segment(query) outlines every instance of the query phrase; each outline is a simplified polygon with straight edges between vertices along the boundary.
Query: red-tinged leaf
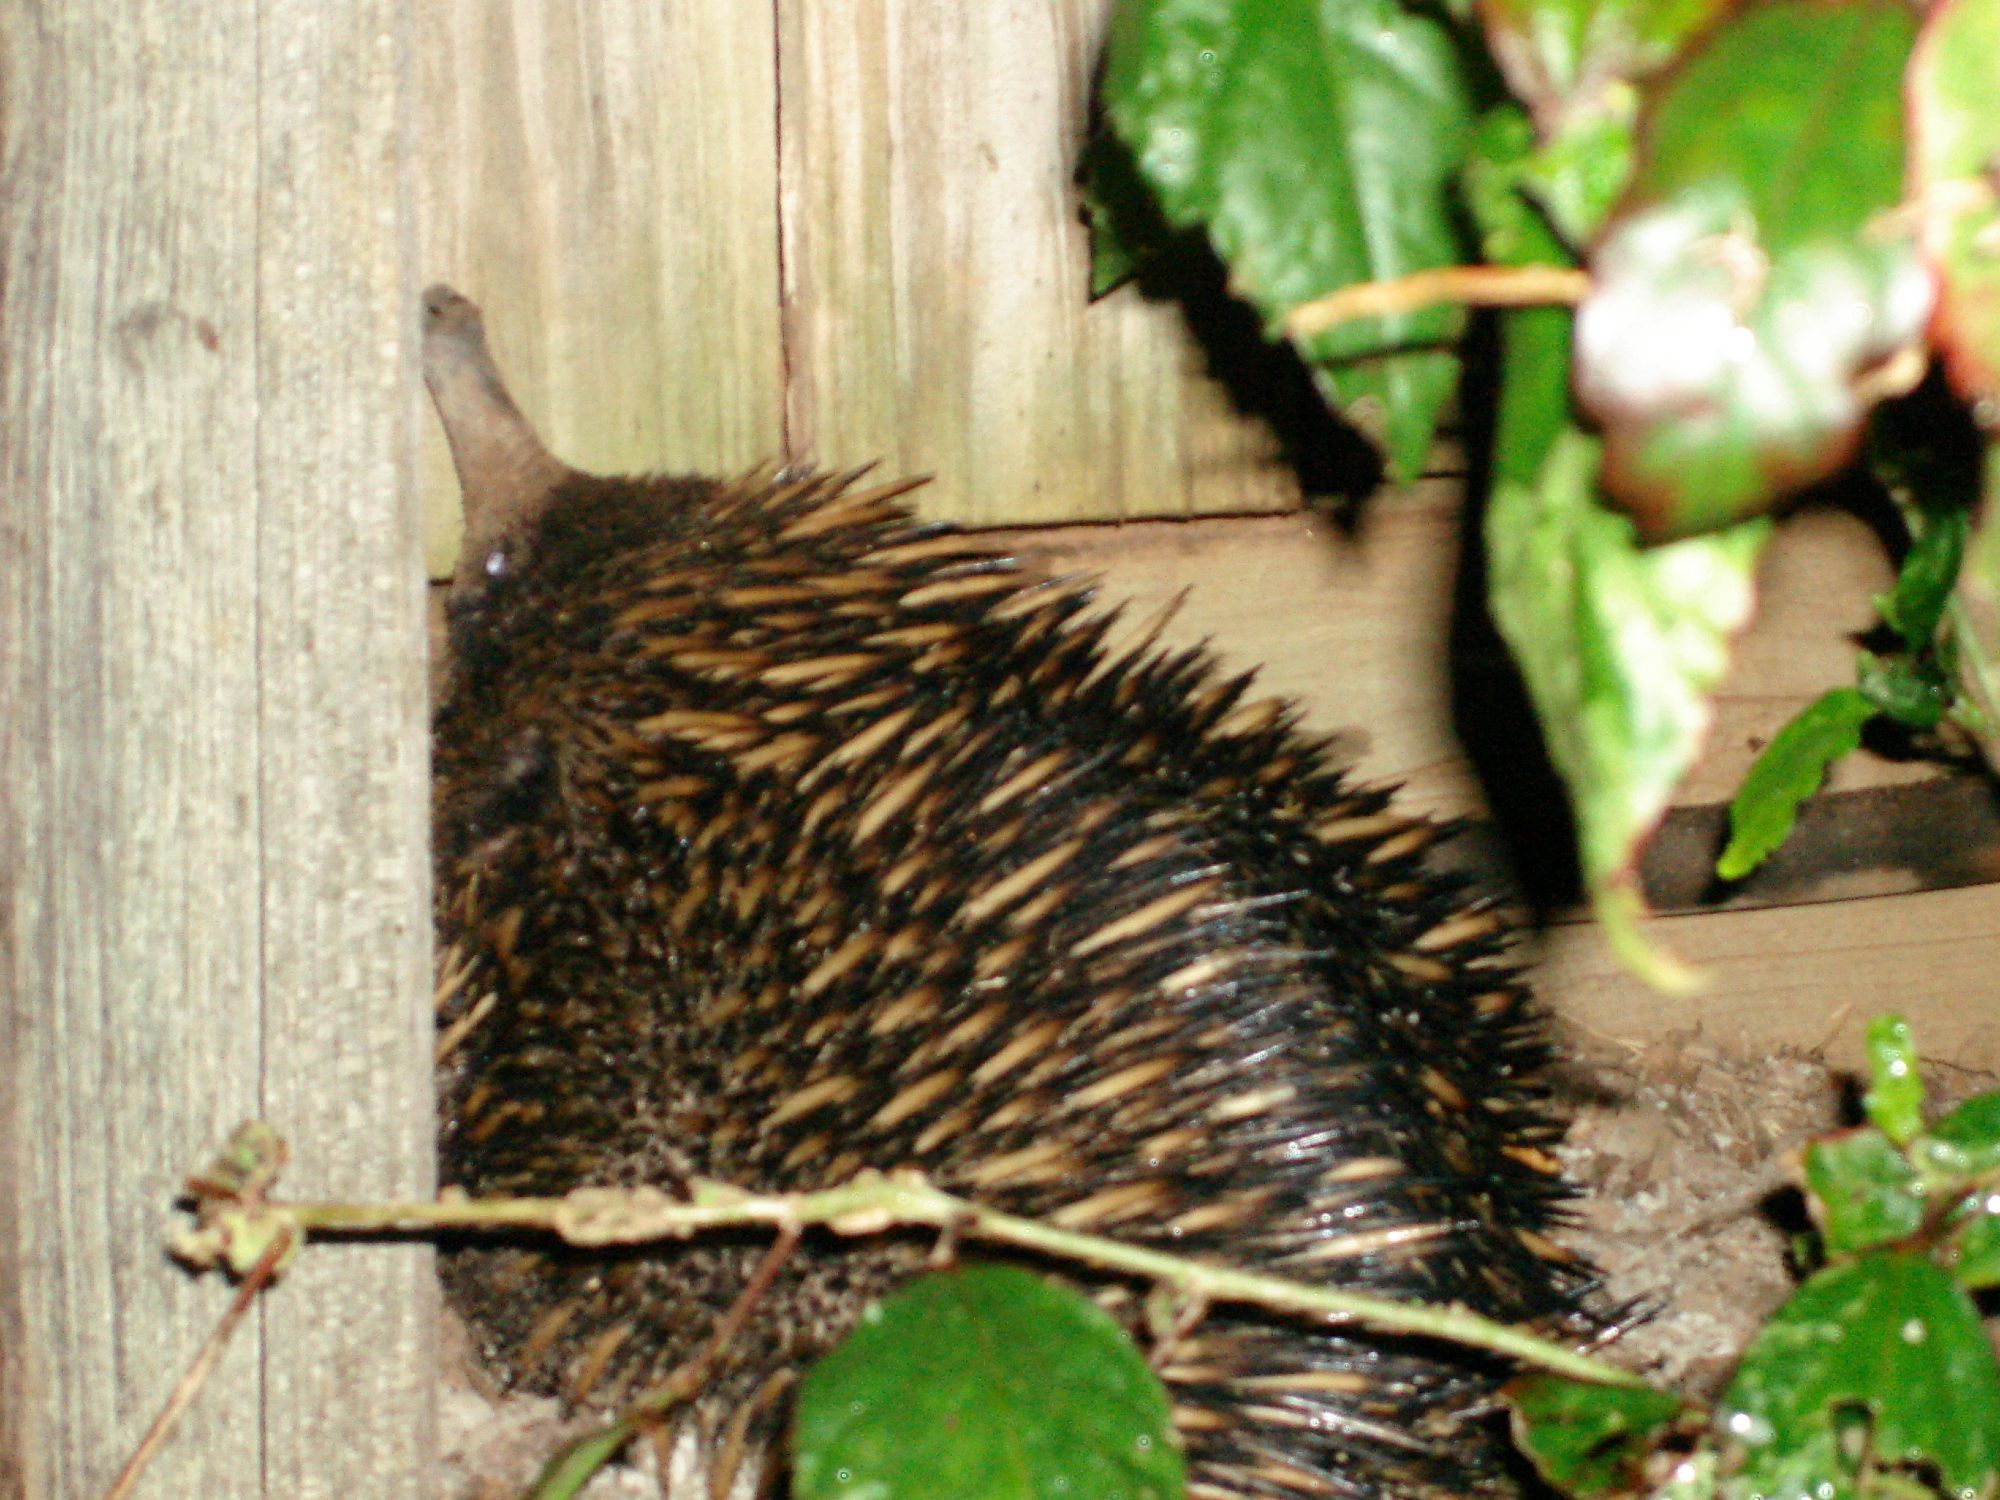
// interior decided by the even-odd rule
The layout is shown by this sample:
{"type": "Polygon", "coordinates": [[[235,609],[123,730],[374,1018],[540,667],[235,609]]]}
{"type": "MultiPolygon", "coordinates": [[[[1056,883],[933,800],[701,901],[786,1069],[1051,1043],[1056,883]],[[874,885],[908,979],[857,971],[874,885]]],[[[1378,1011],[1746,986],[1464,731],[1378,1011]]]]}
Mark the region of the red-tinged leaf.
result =
{"type": "MultiPolygon", "coordinates": [[[[1290,310],[1345,287],[1458,263],[1462,256],[1452,185],[1472,128],[1470,97],[1451,38],[1441,21],[1385,0],[1128,0],[1115,11],[1108,40],[1103,94],[1106,113],[1174,228],[1202,227],[1229,268],[1232,287],[1257,307],[1275,334],[1290,310]]],[[[1347,322],[1298,341],[1328,399],[1383,446],[1392,476],[1405,481],[1421,472],[1440,410],[1456,384],[1462,310],[1434,307],[1406,314],[1347,322]]]]}
{"type": "Polygon", "coordinates": [[[1911,62],[1909,80],[1913,191],[1922,207],[1922,245],[1941,280],[1932,330],[1955,390],[1978,406],[1985,427],[2000,425],[2000,106],[2000,0],[1944,0],[1932,8],[1911,62]]]}
{"type": "Polygon", "coordinates": [[[1731,0],[1482,0],[1478,8],[1490,48],[1513,92],[1531,109],[1545,139],[1555,135],[1564,119],[1600,106],[1607,86],[1648,76],[1672,60],[1686,41],[1727,9],[1731,0]]]}
{"type": "Polygon", "coordinates": [[[1932,304],[1932,283],[1911,238],[1890,231],[1904,172],[1901,79],[1915,29],[1909,10],[1895,0],[1782,0],[1725,25],[1659,95],[1645,123],[1633,193],[1591,258],[1596,289],[1578,315],[1576,375],[1580,401],[1605,432],[1606,491],[1630,510],[1649,539],[1689,535],[1766,509],[1785,493],[1834,473],[1853,453],[1869,408],[1887,389],[1873,376],[1920,337],[1932,304]]]}

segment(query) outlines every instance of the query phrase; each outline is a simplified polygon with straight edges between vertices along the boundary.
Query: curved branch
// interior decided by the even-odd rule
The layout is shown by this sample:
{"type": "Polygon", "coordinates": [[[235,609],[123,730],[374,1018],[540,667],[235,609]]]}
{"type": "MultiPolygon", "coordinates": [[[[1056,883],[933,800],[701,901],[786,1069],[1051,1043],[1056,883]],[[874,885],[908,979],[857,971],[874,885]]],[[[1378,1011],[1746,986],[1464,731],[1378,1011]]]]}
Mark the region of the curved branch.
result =
{"type": "MultiPolygon", "coordinates": [[[[724,1227],[768,1226],[785,1233],[816,1225],[844,1235],[872,1234],[900,1226],[928,1226],[1151,1280],[1196,1303],[1238,1303],[1390,1333],[1436,1337],[1502,1354],[1529,1365],[1594,1383],[1635,1386],[1645,1382],[1613,1365],[1459,1306],[1423,1306],[1200,1262],[1122,1241],[1064,1230],[996,1210],[938,1190],[916,1172],[864,1172],[840,1187],[798,1194],[754,1194],[716,1181],[696,1179],[684,1201],[656,1189],[579,1188],[562,1197],[477,1200],[446,1194],[436,1202],[371,1204],[265,1202],[208,1211],[205,1240],[183,1239],[182,1257],[197,1265],[233,1264],[230,1246],[267,1244],[272,1233],[287,1227],[302,1235],[394,1234],[503,1228],[541,1230],[585,1249],[685,1237],[724,1227]]],[[[1406,1232],[1412,1239],[1433,1231],[1415,1226],[1406,1232]]]]}

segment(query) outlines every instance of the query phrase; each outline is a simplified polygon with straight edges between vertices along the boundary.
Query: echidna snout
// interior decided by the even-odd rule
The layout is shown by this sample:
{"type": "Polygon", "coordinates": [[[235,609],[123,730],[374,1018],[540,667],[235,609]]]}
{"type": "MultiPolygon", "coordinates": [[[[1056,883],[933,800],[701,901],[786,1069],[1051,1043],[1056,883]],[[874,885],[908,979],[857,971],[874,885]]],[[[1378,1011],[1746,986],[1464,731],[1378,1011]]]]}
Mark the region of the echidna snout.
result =
{"type": "MultiPolygon", "coordinates": [[[[440,1069],[445,1180],[476,1193],[550,1193],[584,1182],[669,1185],[694,1172],[766,1191],[821,1187],[867,1166],[918,1166],[943,1188],[1064,1225],[1299,1277],[1547,1324],[1574,1315],[1586,1274],[1541,1236],[1560,1193],[1546,1150],[1557,1135],[1534,1082],[1546,1047],[1494,916],[1424,866],[1432,829],[1340,775],[1280,704],[1255,704],[1200,651],[1108,646],[1109,617],[1080,587],[1049,581],[850,476],[605,479],[551,459],[504,391],[469,302],[437,288],[427,296],[426,370],[465,488],[469,543],[454,588],[451,669],[436,718],[435,860],[444,1025],[486,1008],[440,1069]]],[[[1217,1311],[1171,1350],[1164,1366],[1196,1496],[1459,1495],[1507,1491],[1510,1462],[1488,1414],[1498,1372],[1464,1351],[1217,1311]]],[[[492,1366],[517,1385],[605,1405],[657,1381],[697,1347],[760,1253],[748,1240],[590,1258],[523,1247],[459,1250],[446,1259],[446,1285],[492,1366]]],[[[716,1370],[711,1409],[759,1429],[777,1418],[786,1375],[826,1348],[920,1252],[895,1241],[803,1246],[716,1370]]]]}

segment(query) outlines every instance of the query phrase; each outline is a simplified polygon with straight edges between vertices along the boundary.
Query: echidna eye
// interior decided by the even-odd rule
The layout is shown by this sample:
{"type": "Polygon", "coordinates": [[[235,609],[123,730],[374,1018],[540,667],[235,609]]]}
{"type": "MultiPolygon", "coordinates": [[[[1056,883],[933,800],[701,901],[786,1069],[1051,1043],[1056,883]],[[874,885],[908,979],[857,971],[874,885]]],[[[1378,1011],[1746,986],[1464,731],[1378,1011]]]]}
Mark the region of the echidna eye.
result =
{"type": "Polygon", "coordinates": [[[497,580],[505,576],[509,569],[511,560],[505,548],[495,548],[484,559],[484,571],[489,578],[497,580]]]}

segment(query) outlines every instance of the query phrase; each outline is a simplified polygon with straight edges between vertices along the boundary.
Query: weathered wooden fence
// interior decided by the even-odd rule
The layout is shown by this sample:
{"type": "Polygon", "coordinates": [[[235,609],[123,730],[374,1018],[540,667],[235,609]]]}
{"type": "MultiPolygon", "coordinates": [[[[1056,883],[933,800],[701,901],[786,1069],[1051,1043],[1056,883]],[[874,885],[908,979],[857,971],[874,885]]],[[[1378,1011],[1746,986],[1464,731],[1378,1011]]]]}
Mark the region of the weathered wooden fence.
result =
{"type": "MultiPolygon", "coordinates": [[[[241,1117],[267,1114],[298,1147],[288,1186],[305,1194],[382,1196],[426,1191],[430,1178],[425,747],[413,384],[413,228],[408,187],[409,11],[399,0],[67,0],[0,0],[0,990],[0,1494],[68,1499],[100,1493],[231,1294],[177,1273],[162,1253],[178,1180],[241,1117]]],[[[420,1495],[429,1463],[428,1256],[406,1247],[309,1256],[246,1329],[141,1493],[161,1497],[420,1495]]]]}
{"type": "MultiPolygon", "coordinates": [[[[318,1195],[417,1192],[428,1184],[425,821],[418,492],[451,493],[436,453],[419,481],[411,307],[421,281],[442,275],[481,298],[526,401],[564,451],[598,467],[734,465],[781,451],[940,472],[932,508],[978,521],[1275,508],[1293,492],[1261,428],[1232,414],[1166,305],[1084,302],[1082,237],[1068,186],[1104,0],[1043,0],[986,11],[900,0],[739,3],[357,0],[0,0],[0,428],[6,488],[0,494],[0,951],[0,1495],[72,1496],[101,1489],[228,1294],[172,1272],[160,1250],[176,1180],[240,1116],[268,1115],[298,1146],[289,1187],[318,1195]]],[[[410,1494],[423,1485],[429,1296],[424,1254],[387,1248],[309,1257],[244,1338],[144,1489],[151,1495],[410,1494]]]]}
{"type": "MultiPolygon", "coordinates": [[[[1126,291],[1092,305],[1070,178],[1107,0],[596,0],[0,0],[0,1500],[99,1492],[229,1295],[175,1273],[160,1250],[176,1181],[240,1117],[264,1114],[294,1141],[293,1192],[378,1197],[428,1188],[430,1131],[421,558],[448,555],[452,484],[413,378],[415,290],[447,278],[486,304],[498,354],[557,450],[590,468],[727,468],[777,453],[938,473],[926,510],[984,524],[1284,510],[1298,489],[1267,427],[1233,409],[1177,308],[1126,291]]],[[[1457,509],[1436,486],[1345,540],[1294,519],[1049,539],[1050,558],[1108,567],[1123,592],[1203,591],[1177,628],[1267,660],[1328,728],[1367,720],[1370,772],[1410,779],[1421,805],[1461,811],[1473,794],[1436,658],[1449,630],[1457,509]]],[[[381,1247],[308,1255],[239,1341],[141,1492],[159,1497],[424,1496],[428,1482],[432,1279],[422,1250],[381,1247]]],[[[1803,1043],[1898,985],[1949,1017],[1935,1034],[1991,1062],[1989,955],[2000,934],[2000,885],[1851,902],[1841,923],[1771,912],[1683,918],[1682,942],[1726,976],[1715,1016],[1769,1041],[1775,1012],[1803,1043]]],[[[1711,798],[1847,649],[1834,632],[1766,653],[1725,699],[1711,798]]],[[[1584,940],[1558,940],[1551,990],[1601,1029],[1665,1024],[1584,940]]],[[[1818,608],[1828,577],[1881,565],[1850,533],[1781,585],[1818,608]]]]}
{"type": "MultiPolygon", "coordinates": [[[[731,468],[784,451],[834,465],[881,460],[889,471],[937,475],[921,499],[927,513],[980,524],[1280,510],[1299,493],[1266,427],[1235,411],[1176,307],[1126,289],[1090,305],[1086,238],[1071,185],[1108,0],[1022,0],[958,6],[929,0],[777,0],[772,4],[631,0],[555,8],[542,0],[458,0],[420,6],[418,173],[424,266],[486,304],[497,354],[555,448],[590,469],[731,468]]],[[[425,460],[435,564],[450,553],[452,484],[440,443],[425,460]]]]}

